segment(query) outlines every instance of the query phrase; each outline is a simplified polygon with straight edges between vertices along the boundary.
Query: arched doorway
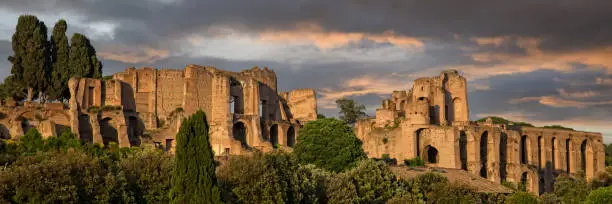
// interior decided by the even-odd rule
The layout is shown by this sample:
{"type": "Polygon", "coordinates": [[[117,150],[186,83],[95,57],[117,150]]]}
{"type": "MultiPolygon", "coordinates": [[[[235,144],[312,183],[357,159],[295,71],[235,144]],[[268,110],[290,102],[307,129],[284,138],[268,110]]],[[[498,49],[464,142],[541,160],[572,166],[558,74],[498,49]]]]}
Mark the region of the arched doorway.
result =
{"type": "Polygon", "coordinates": [[[500,136],[500,141],[499,145],[500,153],[500,163],[499,168],[500,177],[501,181],[505,181],[506,179],[507,172],[506,168],[507,164],[507,134],[502,132],[500,136]]]}
{"type": "Polygon", "coordinates": [[[522,173],[520,181],[518,188],[518,189],[524,191],[528,191],[528,193],[531,189],[530,188],[529,176],[527,172],[523,172],[525,173],[522,173]]]}
{"type": "Polygon", "coordinates": [[[287,131],[287,146],[292,147],[295,145],[295,131],[293,125],[292,127],[291,125],[287,131]]]}
{"type": "Polygon", "coordinates": [[[528,162],[528,142],[527,137],[528,136],[525,135],[521,136],[519,152],[520,150],[520,163],[523,164],[527,164],[528,162]]]}
{"type": "Polygon", "coordinates": [[[544,164],[544,160],[542,144],[544,143],[543,138],[542,136],[538,136],[537,144],[538,160],[538,167],[541,168],[542,168],[544,164]]]}
{"type": "Polygon", "coordinates": [[[278,126],[279,125],[275,124],[271,126],[270,131],[270,141],[274,148],[276,148],[278,143],[278,126]]]}
{"type": "Polygon", "coordinates": [[[468,171],[467,166],[468,161],[467,154],[467,142],[468,140],[465,131],[460,131],[459,145],[460,147],[460,153],[461,169],[468,171]]]}
{"type": "Polygon", "coordinates": [[[104,145],[108,145],[111,141],[112,142],[118,143],[118,134],[117,130],[112,124],[112,119],[110,118],[105,118],[99,122],[100,128],[100,133],[102,137],[104,145]]]}
{"type": "Polygon", "coordinates": [[[425,155],[423,156],[425,157],[424,160],[429,163],[436,164],[434,163],[438,163],[439,160],[438,155],[438,150],[434,147],[429,145],[424,148],[425,155]]]}
{"type": "Polygon", "coordinates": [[[79,116],[78,124],[79,122],[79,136],[81,141],[85,143],[92,143],[93,141],[92,127],[91,124],[89,115],[83,114],[79,116]]]}
{"type": "Polygon", "coordinates": [[[241,145],[244,147],[248,147],[246,131],[246,127],[243,122],[239,122],[235,123],[232,130],[233,130],[233,138],[241,142],[241,145]]]}
{"type": "Polygon", "coordinates": [[[484,178],[487,178],[487,171],[488,149],[488,132],[486,131],[481,135],[480,146],[480,161],[481,167],[480,172],[480,176],[484,178]]]}
{"type": "Polygon", "coordinates": [[[140,145],[140,136],[142,135],[141,128],[140,120],[136,117],[135,116],[132,116],[128,117],[128,138],[131,146],[136,146],[140,145]]]}
{"type": "Polygon", "coordinates": [[[422,129],[418,129],[415,133],[416,139],[415,145],[417,157],[422,157],[421,152],[421,148],[422,137],[424,133],[427,129],[425,128],[420,128],[422,129]]]}

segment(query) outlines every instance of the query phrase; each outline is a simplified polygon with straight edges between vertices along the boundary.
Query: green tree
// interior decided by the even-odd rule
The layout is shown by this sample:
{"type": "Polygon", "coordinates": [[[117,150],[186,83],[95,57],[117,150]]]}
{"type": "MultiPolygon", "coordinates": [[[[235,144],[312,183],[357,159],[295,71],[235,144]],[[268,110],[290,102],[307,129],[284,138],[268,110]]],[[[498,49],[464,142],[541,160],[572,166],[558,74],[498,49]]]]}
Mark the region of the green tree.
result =
{"type": "Polygon", "coordinates": [[[49,65],[49,50],[47,38],[47,29],[43,22],[38,20],[37,16],[27,15],[23,15],[19,17],[15,32],[12,37],[12,44],[14,55],[8,58],[14,64],[11,73],[16,76],[13,78],[28,87],[27,101],[31,101],[33,98],[34,90],[42,92],[45,88],[46,82],[46,74],[48,73],[49,65]]]}
{"type": "Polygon", "coordinates": [[[608,187],[600,188],[590,192],[590,193],[587,197],[585,203],[590,204],[595,204],[612,203],[612,185],[608,187]]]}
{"type": "Polygon", "coordinates": [[[120,171],[119,174],[125,176],[127,184],[127,188],[136,201],[144,201],[138,203],[169,203],[169,197],[167,192],[171,189],[171,176],[173,165],[173,157],[159,149],[149,148],[144,148],[129,154],[118,163],[120,171]]]}
{"type": "Polygon", "coordinates": [[[175,165],[172,176],[172,188],[170,191],[170,198],[173,203],[221,203],[221,196],[219,187],[217,185],[217,180],[215,174],[215,166],[214,155],[210,144],[208,134],[209,128],[204,111],[199,110],[190,117],[184,120],[176,137],[177,141],[176,150],[176,158],[175,165]]]}
{"type": "Polygon", "coordinates": [[[528,192],[518,191],[509,196],[506,200],[505,203],[512,204],[535,204],[539,203],[539,198],[534,195],[528,192]]]}
{"type": "Polygon", "coordinates": [[[21,101],[25,99],[26,99],[27,87],[20,81],[19,80],[17,75],[11,75],[6,78],[5,77],[4,83],[0,84],[0,96],[4,99],[12,99],[16,101],[21,101]]]}
{"type": "Polygon", "coordinates": [[[294,149],[294,153],[297,157],[299,162],[305,164],[313,164],[320,168],[326,169],[335,172],[339,172],[354,167],[359,160],[366,158],[366,154],[362,148],[362,143],[355,135],[354,131],[343,121],[332,118],[320,119],[306,123],[304,127],[299,130],[298,141],[294,149]]]}
{"type": "Polygon", "coordinates": [[[356,185],[357,193],[359,197],[360,203],[383,203],[395,196],[400,188],[399,182],[386,164],[380,161],[375,161],[371,159],[366,159],[359,162],[356,168],[346,172],[352,179],[352,183],[356,185]]]}
{"type": "Polygon", "coordinates": [[[61,19],[55,25],[52,33],[50,45],[51,47],[50,57],[52,66],[51,65],[50,78],[49,85],[47,89],[47,94],[51,100],[64,100],[69,98],[69,92],[67,83],[72,74],[69,65],[69,46],[68,39],[66,35],[67,25],[65,20],[61,19]]]}
{"type": "Polygon", "coordinates": [[[224,200],[229,203],[315,203],[318,201],[317,192],[318,180],[309,168],[300,167],[292,154],[276,151],[264,154],[258,151],[251,156],[232,156],[229,162],[219,169],[218,173],[220,184],[224,190],[224,200]]]}
{"type": "Polygon", "coordinates": [[[19,138],[20,144],[20,151],[24,153],[25,154],[31,154],[44,150],[44,141],[40,133],[34,128],[30,128],[26,134],[19,138]]]}
{"type": "Polygon", "coordinates": [[[361,117],[366,116],[365,110],[365,106],[361,104],[357,104],[354,100],[350,99],[343,98],[341,99],[335,100],[337,105],[340,109],[340,113],[343,115],[339,118],[349,124],[353,124],[361,117]]]}
{"type": "Polygon", "coordinates": [[[72,74],[72,76],[79,77],[83,77],[102,78],[102,66],[101,62],[97,59],[95,50],[91,44],[90,40],[85,36],[79,33],[75,33],[71,38],[70,42],[69,63],[70,71],[72,74]]]}
{"type": "Polygon", "coordinates": [[[555,180],[554,187],[554,194],[564,203],[580,203],[585,200],[588,194],[589,194],[590,188],[587,182],[584,178],[580,177],[570,177],[566,175],[561,175],[555,180]]]}
{"type": "Polygon", "coordinates": [[[605,165],[608,166],[612,166],[612,142],[611,144],[605,145],[605,165]]]}

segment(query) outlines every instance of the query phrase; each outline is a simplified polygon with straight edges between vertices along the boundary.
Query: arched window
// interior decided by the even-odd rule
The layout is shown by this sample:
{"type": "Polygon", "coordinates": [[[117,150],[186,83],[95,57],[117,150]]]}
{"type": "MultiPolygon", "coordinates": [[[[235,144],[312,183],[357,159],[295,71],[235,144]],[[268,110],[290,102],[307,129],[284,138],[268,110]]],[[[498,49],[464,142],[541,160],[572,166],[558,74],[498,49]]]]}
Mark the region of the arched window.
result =
{"type": "Polygon", "coordinates": [[[288,130],[287,131],[287,146],[292,147],[295,145],[295,131],[293,126],[290,126],[288,130]]]}
{"type": "Polygon", "coordinates": [[[519,148],[520,154],[520,163],[523,164],[527,164],[528,162],[528,139],[526,135],[524,135],[521,137],[520,144],[520,150],[519,148]]]}
{"type": "Polygon", "coordinates": [[[278,142],[278,126],[279,125],[275,124],[271,126],[270,131],[270,141],[274,148],[275,147],[276,149],[278,142]]]}

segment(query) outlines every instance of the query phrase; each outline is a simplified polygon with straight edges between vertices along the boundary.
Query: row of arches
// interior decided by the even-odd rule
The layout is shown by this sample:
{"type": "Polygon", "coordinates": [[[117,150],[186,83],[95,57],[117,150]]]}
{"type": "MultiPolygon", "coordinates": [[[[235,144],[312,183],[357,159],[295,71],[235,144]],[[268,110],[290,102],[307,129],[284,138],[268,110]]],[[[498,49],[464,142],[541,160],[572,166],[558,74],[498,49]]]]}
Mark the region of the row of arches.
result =
{"type": "MultiPolygon", "coordinates": [[[[243,147],[248,148],[250,144],[247,138],[248,127],[242,122],[240,121],[234,124],[232,130],[233,138],[241,142],[243,147]]],[[[262,135],[263,139],[271,143],[274,148],[279,144],[279,124],[273,124],[269,129],[269,131],[262,131],[262,135]],[[269,133],[269,135],[264,133],[269,133]]],[[[284,137],[285,137],[286,145],[290,147],[294,146],[296,141],[295,130],[294,126],[289,126],[284,137]]]]}

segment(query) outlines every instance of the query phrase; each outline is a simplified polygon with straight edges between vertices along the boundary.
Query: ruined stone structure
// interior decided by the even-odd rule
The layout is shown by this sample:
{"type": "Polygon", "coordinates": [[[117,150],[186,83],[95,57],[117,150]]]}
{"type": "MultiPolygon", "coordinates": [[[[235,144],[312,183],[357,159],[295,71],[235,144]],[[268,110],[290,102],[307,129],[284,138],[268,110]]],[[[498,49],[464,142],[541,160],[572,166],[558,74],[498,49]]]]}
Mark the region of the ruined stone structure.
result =
{"type": "Polygon", "coordinates": [[[183,118],[201,110],[205,112],[209,123],[211,144],[216,155],[235,154],[242,154],[252,149],[267,151],[280,146],[289,148],[295,144],[298,130],[304,122],[317,119],[317,110],[314,89],[301,89],[288,92],[277,92],[277,80],[275,72],[266,68],[261,69],[256,67],[236,73],[205,66],[187,65],[184,70],[144,68],[129,68],[122,72],[114,74],[111,80],[104,80],[85,78],[74,78],[69,81],[71,96],[69,104],[69,126],[82,140],[97,143],[115,142],[124,147],[136,145],[145,142],[152,142],[172,152],[173,144],[183,118]]]}
{"type": "Polygon", "coordinates": [[[583,170],[589,180],[604,167],[604,153],[601,133],[599,133],[493,124],[490,120],[481,123],[469,121],[468,116],[467,88],[466,79],[455,70],[443,71],[439,76],[415,79],[412,89],[405,91],[393,91],[391,99],[383,100],[382,105],[376,112],[376,117],[359,120],[356,125],[356,134],[363,142],[363,146],[369,157],[379,158],[386,154],[401,161],[418,157],[424,158],[428,166],[447,168],[462,169],[495,182],[508,181],[515,183],[524,182],[531,192],[539,193],[552,191],[553,183],[556,176],[563,173],[576,173],[583,170]]]}

